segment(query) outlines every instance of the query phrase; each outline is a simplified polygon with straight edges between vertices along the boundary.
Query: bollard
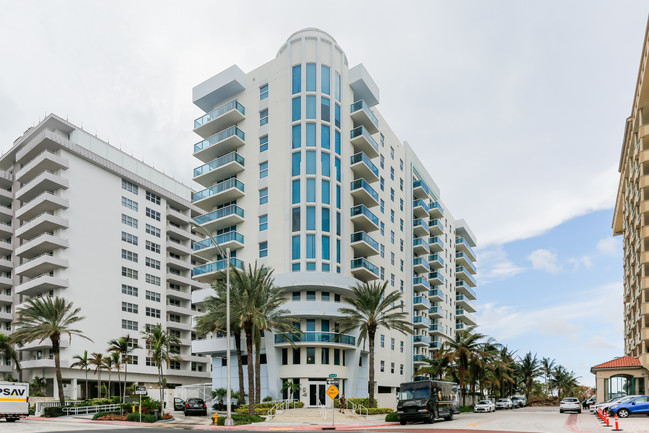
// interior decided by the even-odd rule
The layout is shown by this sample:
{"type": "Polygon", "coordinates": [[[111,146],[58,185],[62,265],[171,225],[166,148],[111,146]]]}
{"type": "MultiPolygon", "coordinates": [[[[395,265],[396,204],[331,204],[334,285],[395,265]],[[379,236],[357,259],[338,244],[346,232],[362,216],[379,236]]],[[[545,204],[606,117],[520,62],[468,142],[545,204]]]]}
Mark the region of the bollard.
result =
{"type": "Polygon", "coordinates": [[[614,429],[610,431],[621,431],[623,430],[619,428],[618,421],[618,417],[616,412],[615,417],[615,429],[614,429]]]}

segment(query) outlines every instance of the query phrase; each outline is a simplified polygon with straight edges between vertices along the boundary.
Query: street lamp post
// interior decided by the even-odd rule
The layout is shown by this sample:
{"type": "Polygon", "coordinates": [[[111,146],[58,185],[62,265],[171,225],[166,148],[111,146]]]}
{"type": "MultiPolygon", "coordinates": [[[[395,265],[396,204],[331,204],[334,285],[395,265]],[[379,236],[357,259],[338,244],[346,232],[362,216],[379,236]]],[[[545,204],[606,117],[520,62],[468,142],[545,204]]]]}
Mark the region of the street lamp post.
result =
{"type": "Polygon", "coordinates": [[[228,426],[233,426],[234,422],[232,418],[231,409],[231,334],[230,311],[230,247],[226,248],[225,255],[222,248],[210,233],[202,227],[192,222],[193,226],[201,230],[211,241],[216,248],[219,255],[226,257],[226,348],[227,388],[226,393],[227,415],[223,425],[228,426]]]}

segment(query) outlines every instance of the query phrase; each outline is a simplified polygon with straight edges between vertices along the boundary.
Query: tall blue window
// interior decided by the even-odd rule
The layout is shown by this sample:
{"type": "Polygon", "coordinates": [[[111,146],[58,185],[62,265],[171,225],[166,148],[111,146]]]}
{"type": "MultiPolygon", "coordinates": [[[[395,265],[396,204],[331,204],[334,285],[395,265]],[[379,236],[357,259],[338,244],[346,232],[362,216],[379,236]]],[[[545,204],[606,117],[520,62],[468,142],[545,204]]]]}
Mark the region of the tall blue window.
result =
{"type": "Polygon", "coordinates": [[[300,231],[300,207],[296,207],[292,209],[292,230],[293,232],[298,231],[300,231]]]}
{"type": "Polygon", "coordinates": [[[341,234],[341,214],[340,212],[336,212],[336,233],[339,237],[341,234]]]}
{"type": "Polygon", "coordinates": [[[330,94],[330,69],[327,65],[322,65],[321,68],[321,92],[328,95],[330,94]]]}
{"type": "Polygon", "coordinates": [[[330,181],[326,180],[322,180],[322,203],[325,204],[330,204],[330,181]]]}
{"type": "Polygon", "coordinates": [[[316,96],[314,95],[307,95],[306,100],[306,118],[309,119],[316,119],[316,96]]]}
{"type": "Polygon", "coordinates": [[[321,125],[321,147],[324,149],[330,149],[330,127],[326,125],[321,125]]]}
{"type": "Polygon", "coordinates": [[[293,125],[292,130],[292,148],[297,148],[301,147],[301,126],[302,125],[298,124],[297,125],[293,125]]]}
{"type": "Polygon", "coordinates": [[[297,121],[301,119],[301,97],[296,97],[292,99],[292,121],[297,121]]]}
{"type": "Polygon", "coordinates": [[[307,319],[306,324],[306,331],[309,332],[314,332],[315,330],[315,319],[307,319]]]}
{"type": "Polygon", "coordinates": [[[336,205],[337,209],[340,209],[341,207],[341,190],[340,185],[336,185],[336,205]]]}
{"type": "Polygon", "coordinates": [[[339,265],[341,262],[341,242],[338,238],[336,241],[336,260],[339,265]]]}
{"type": "Polygon", "coordinates": [[[316,210],[314,206],[307,206],[306,211],[306,229],[309,230],[315,230],[316,228],[315,218],[316,214],[316,210]]]}
{"type": "Polygon", "coordinates": [[[335,133],[335,150],[336,154],[341,155],[341,137],[340,132],[336,130],[335,133]]]}
{"type": "Polygon", "coordinates": [[[306,154],[306,174],[316,174],[316,152],[314,151],[307,151],[306,154]]]}
{"type": "Polygon", "coordinates": [[[314,202],[316,201],[315,192],[316,180],[314,179],[307,179],[307,194],[306,201],[309,202],[314,202]]]}
{"type": "MultiPolygon", "coordinates": [[[[294,65],[292,71],[292,92],[293,94],[300,93],[301,91],[301,65],[294,65]]],[[[339,99],[338,96],[337,99],[339,99]]]]}
{"type": "Polygon", "coordinates": [[[264,178],[268,176],[268,162],[264,162],[259,165],[260,173],[260,178],[264,178]]]}
{"type": "Polygon", "coordinates": [[[311,235],[306,235],[306,258],[309,259],[314,259],[316,254],[315,235],[313,234],[309,234],[311,235]]]}
{"type": "Polygon", "coordinates": [[[316,145],[316,124],[314,123],[307,123],[306,126],[306,146],[311,147],[315,147],[316,145]]]}
{"type": "Polygon", "coordinates": [[[266,84],[260,87],[260,100],[264,100],[264,99],[268,98],[268,92],[269,88],[268,84],[266,84]]]}
{"type": "Polygon", "coordinates": [[[259,203],[260,205],[268,203],[268,188],[264,188],[260,190],[259,191],[259,203]]]}
{"type": "Polygon", "coordinates": [[[259,256],[260,258],[267,257],[268,253],[268,243],[266,242],[263,242],[259,243],[259,256]]]}
{"type": "Polygon", "coordinates": [[[340,105],[336,103],[335,106],[335,126],[339,128],[341,123],[340,120],[341,112],[340,105]]]}
{"type": "Polygon", "coordinates": [[[340,102],[341,100],[341,75],[337,72],[335,72],[335,99],[340,102]]]}
{"type": "Polygon", "coordinates": [[[301,156],[301,152],[297,152],[292,154],[292,176],[299,176],[300,174],[301,156]]]}
{"type": "Polygon", "coordinates": [[[292,203],[295,204],[300,203],[300,181],[299,179],[292,181],[292,203]]]}
{"type": "Polygon", "coordinates": [[[322,167],[321,171],[323,176],[330,177],[330,156],[328,153],[322,152],[321,155],[321,163],[322,167]]]}
{"type": "Polygon", "coordinates": [[[321,223],[323,232],[330,232],[330,212],[329,208],[324,208],[324,206],[321,210],[322,219],[321,223]]]}
{"type": "Polygon", "coordinates": [[[261,215],[263,216],[259,216],[259,231],[266,231],[268,227],[268,215],[261,215]]]}
{"type": "Polygon", "coordinates": [[[341,161],[337,156],[334,163],[335,165],[336,177],[336,179],[339,183],[341,180],[341,161]]]}
{"type": "Polygon", "coordinates": [[[316,91],[316,64],[314,63],[307,63],[306,68],[306,91],[316,91]]]}
{"type": "Polygon", "coordinates": [[[260,111],[260,126],[264,125],[268,123],[268,109],[263,109],[265,110],[260,111]]]}
{"type": "Polygon", "coordinates": [[[321,97],[321,120],[323,121],[330,122],[330,102],[329,98],[321,97]]]}
{"type": "Polygon", "coordinates": [[[260,137],[260,153],[268,150],[268,136],[266,135],[267,136],[260,137]]]}
{"type": "Polygon", "coordinates": [[[296,235],[292,237],[292,260],[296,260],[300,259],[300,235],[296,235]]]}
{"type": "Polygon", "coordinates": [[[330,237],[328,236],[323,235],[322,238],[322,259],[325,260],[329,260],[330,258],[330,237]]]}

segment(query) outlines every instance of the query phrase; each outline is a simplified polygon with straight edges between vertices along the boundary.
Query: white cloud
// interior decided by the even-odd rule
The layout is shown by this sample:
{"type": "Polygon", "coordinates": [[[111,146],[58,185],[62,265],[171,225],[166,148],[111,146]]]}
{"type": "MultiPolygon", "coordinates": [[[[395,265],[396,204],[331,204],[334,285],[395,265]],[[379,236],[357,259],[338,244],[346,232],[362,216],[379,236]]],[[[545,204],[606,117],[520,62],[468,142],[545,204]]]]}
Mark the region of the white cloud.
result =
{"type": "Polygon", "coordinates": [[[542,270],[552,273],[556,273],[560,271],[561,267],[558,262],[557,254],[553,253],[549,250],[545,249],[537,249],[528,255],[528,259],[532,264],[533,269],[542,270]]]}
{"type": "Polygon", "coordinates": [[[582,268],[591,269],[593,266],[592,260],[590,256],[586,255],[583,256],[575,258],[570,258],[566,261],[573,266],[573,271],[576,271],[582,268]]]}
{"type": "Polygon", "coordinates": [[[506,279],[514,276],[520,274],[525,271],[525,268],[519,266],[512,261],[508,256],[502,245],[497,245],[485,248],[478,249],[479,263],[479,269],[478,276],[479,284],[482,286],[491,282],[506,279]]]}
{"type": "Polygon", "coordinates": [[[597,250],[602,254],[608,256],[615,256],[621,254],[621,250],[622,246],[621,237],[608,237],[602,239],[598,241],[597,246],[597,250]]]}

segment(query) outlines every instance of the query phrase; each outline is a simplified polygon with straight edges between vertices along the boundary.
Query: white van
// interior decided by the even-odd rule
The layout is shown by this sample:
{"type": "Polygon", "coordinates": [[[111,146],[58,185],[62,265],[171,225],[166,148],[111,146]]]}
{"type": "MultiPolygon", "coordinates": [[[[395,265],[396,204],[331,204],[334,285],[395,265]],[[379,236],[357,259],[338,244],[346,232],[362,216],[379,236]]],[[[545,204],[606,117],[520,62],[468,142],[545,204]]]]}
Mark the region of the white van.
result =
{"type": "Polygon", "coordinates": [[[29,415],[29,383],[0,382],[0,419],[5,418],[7,422],[13,422],[29,415]]]}

